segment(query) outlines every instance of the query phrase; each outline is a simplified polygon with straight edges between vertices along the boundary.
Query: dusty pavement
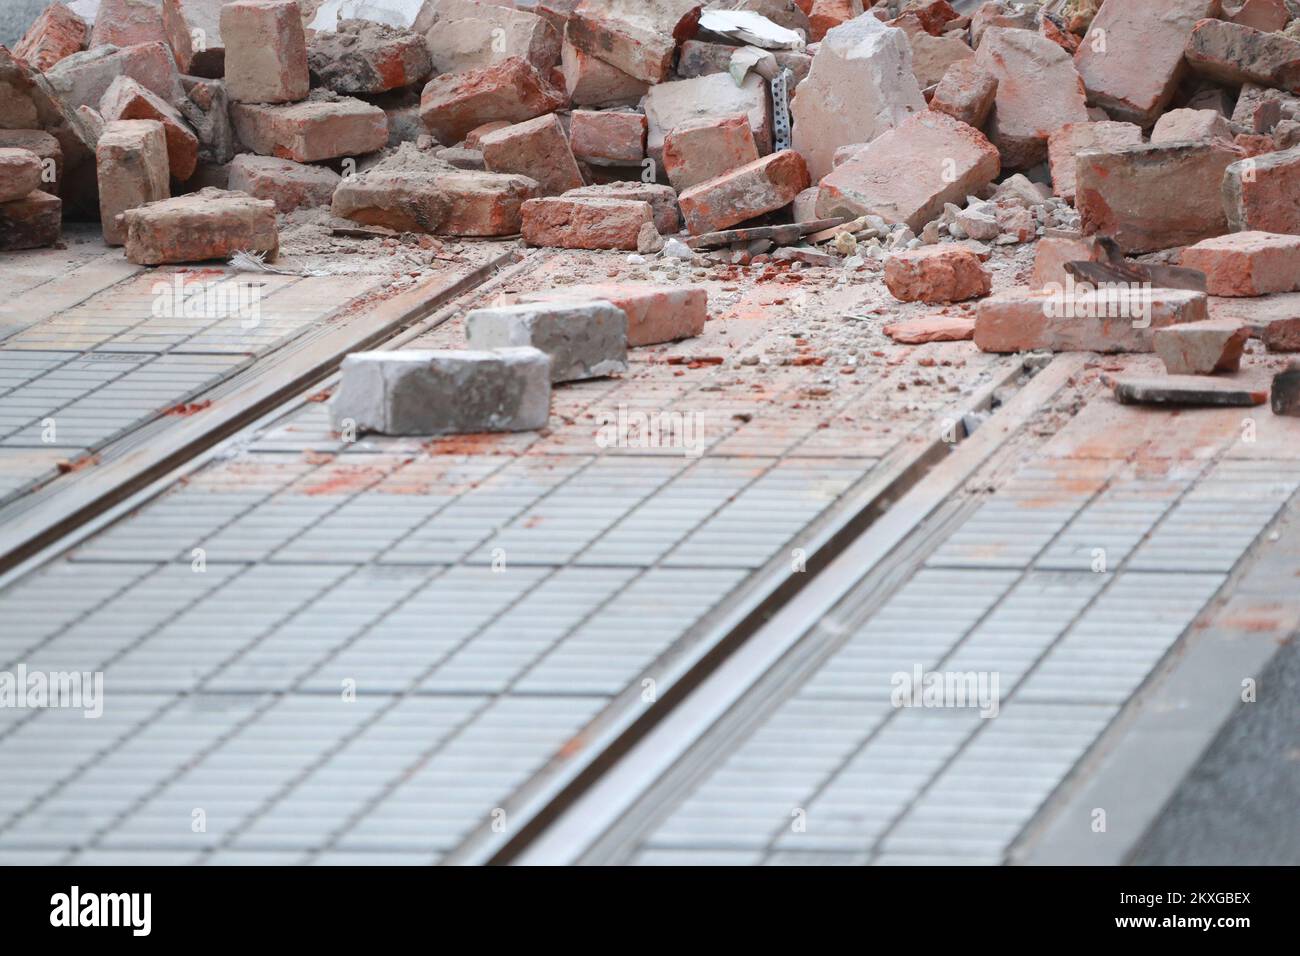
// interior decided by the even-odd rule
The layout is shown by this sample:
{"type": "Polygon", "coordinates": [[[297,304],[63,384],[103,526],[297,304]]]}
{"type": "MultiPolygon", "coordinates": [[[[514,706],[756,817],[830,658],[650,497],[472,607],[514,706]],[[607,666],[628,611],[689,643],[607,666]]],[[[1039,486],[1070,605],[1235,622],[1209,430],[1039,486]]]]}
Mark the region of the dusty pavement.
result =
{"type": "Polygon", "coordinates": [[[93,23],[55,3],[0,58],[0,378],[0,672],[96,674],[110,690],[96,721],[67,706],[0,707],[0,858],[28,863],[1104,864],[1171,859],[1188,832],[1219,862],[1292,861],[1286,648],[1300,625],[1299,575],[1300,299],[1300,5],[1289,0],[1011,3],[932,0],[539,0],[535,3],[468,0],[104,0],[93,23]],[[1231,789],[1234,760],[1266,760],[1269,772],[1231,789]],[[1219,825],[1204,810],[1217,799],[1237,810],[1219,825]]]}

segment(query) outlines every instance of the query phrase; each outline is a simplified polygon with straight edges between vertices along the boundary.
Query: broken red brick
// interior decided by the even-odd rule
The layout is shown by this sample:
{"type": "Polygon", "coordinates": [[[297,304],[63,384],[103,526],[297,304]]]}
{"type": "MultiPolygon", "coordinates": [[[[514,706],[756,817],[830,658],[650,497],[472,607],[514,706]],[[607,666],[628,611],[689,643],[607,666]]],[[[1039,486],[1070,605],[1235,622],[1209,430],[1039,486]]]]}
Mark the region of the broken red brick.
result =
{"type": "Polygon", "coordinates": [[[332,214],[368,225],[381,225],[395,230],[466,236],[500,236],[519,234],[521,227],[521,205],[536,196],[538,187],[535,181],[523,176],[472,171],[434,172],[374,169],[360,175],[345,178],[336,189],[332,201],[332,214]]]}
{"type": "Polygon", "coordinates": [[[1206,19],[1198,22],[1188,40],[1185,55],[1187,61],[1196,72],[1215,80],[1237,86],[1250,82],[1300,93],[1300,42],[1279,33],[1268,33],[1243,25],[1216,19],[1206,19]]]}
{"type": "Polygon", "coordinates": [[[897,343],[904,344],[924,344],[936,342],[967,341],[974,337],[975,319],[952,316],[934,316],[891,324],[884,327],[883,332],[897,343]]]}
{"type": "Polygon", "coordinates": [[[1049,160],[1054,194],[1073,204],[1075,198],[1077,178],[1076,169],[1076,157],[1079,152],[1086,149],[1110,150],[1143,143],[1142,129],[1136,124],[1104,121],[1067,124],[1051,134],[1048,141],[1049,160]]]}
{"type": "Polygon", "coordinates": [[[901,301],[943,304],[983,297],[991,293],[992,277],[973,253],[963,247],[954,245],[926,246],[892,255],[885,260],[884,281],[891,294],[901,301]]]}
{"type": "Polygon", "coordinates": [[[892,223],[904,222],[916,233],[941,213],[946,202],[964,204],[966,197],[987,186],[1000,170],[998,151],[981,132],[945,114],[928,110],[913,115],[900,126],[880,136],[822,180],[816,209],[820,217],[878,215],[892,223]]]}
{"type": "Polygon", "coordinates": [[[1183,250],[1180,264],[1206,273],[1207,293],[1218,296],[1256,296],[1300,290],[1300,236],[1253,231],[1230,234],[1205,240],[1183,250]]]}
{"type": "Polygon", "coordinates": [[[552,196],[583,186],[583,179],[559,118],[554,113],[514,124],[481,136],[478,143],[488,171],[525,175],[539,183],[542,196],[552,196]]]}
{"type": "Polygon", "coordinates": [[[663,160],[665,171],[673,187],[680,192],[759,159],[749,121],[744,114],[720,118],[706,118],[685,123],[673,128],[665,137],[663,148],[663,160]]]}
{"type": "Polygon", "coordinates": [[[809,42],[820,42],[830,30],[847,21],[854,19],[857,15],[854,9],[852,0],[812,0],[808,15],[811,30],[809,42]]]}
{"type": "Polygon", "coordinates": [[[220,11],[226,0],[162,0],[162,20],[167,40],[174,54],[178,68],[183,74],[212,79],[223,78],[225,70],[225,49],[220,30],[220,11]]]}
{"type": "Polygon", "coordinates": [[[342,178],[328,167],[306,165],[284,159],[240,153],[229,165],[228,189],[246,193],[256,198],[271,200],[279,213],[289,213],[296,209],[329,206],[334,192],[342,178]]]}
{"type": "Polygon", "coordinates": [[[230,115],[238,139],[252,152],[303,162],[310,162],[346,156],[355,157],[382,149],[388,142],[388,126],[386,114],[377,107],[357,99],[337,97],[324,91],[315,91],[310,100],[288,104],[232,103],[230,115]]]}
{"type": "Polygon", "coordinates": [[[600,59],[577,48],[566,39],[562,47],[561,72],[567,92],[574,106],[601,107],[636,104],[649,88],[649,84],[625,73],[600,59]]]}
{"type": "Polygon", "coordinates": [[[949,67],[938,84],[929,105],[930,109],[945,113],[976,128],[983,127],[994,105],[998,82],[996,76],[980,65],[973,58],[958,61],[949,67]]]}
{"type": "Polygon", "coordinates": [[[1239,155],[1233,146],[1216,141],[1202,144],[1141,145],[1108,150],[1086,150],[1077,154],[1077,205],[1085,234],[1099,233],[1115,238],[1124,252],[1149,252],[1194,243],[1229,231],[1221,195],[1224,173],[1239,155]]]}
{"type": "Polygon", "coordinates": [[[1248,328],[1235,322],[1224,320],[1205,321],[1175,325],[1155,330],[1153,337],[1153,346],[1169,373],[1174,375],[1203,374],[1238,371],[1249,334],[1248,328]]]}
{"type": "Polygon", "coordinates": [[[1300,317],[1273,320],[1264,325],[1261,336],[1266,348],[1271,352],[1300,352],[1300,317]]]}
{"type": "Polygon", "coordinates": [[[93,47],[109,44],[120,47],[149,42],[166,42],[167,37],[163,28],[161,7],[150,0],[101,0],[96,12],[88,46],[93,47]]]}
{"type": "Polygon", "coordinates": [[[1047,235],[1040,240],[1035,249],[1034,268],[1030,282],[1031,288],[1042,289],[1053,284],[1064,287],[1068,280],[1064,266],[1070,262],[1081,261],[1104,262],[1107,258],[1104,250],[1095,237],[1047,235]]]}
{"type": "Polygon", "coordinates": [[[126,211],[123,215],[126,227],[125,254],[129,261],[144,265],[225,259],[239,251],[258,253],[272,261],[279,252],[274,203],[209,187],[195,193],[150,203],[126,211]]]}
{"type": "Polygon", "coordinates": [[[1300,207],[1296,200],[1300,193],[1300,146],[1244,159],[1229,165],[1222,180],[1223,199],[1228,223],[1233,231],[1258,231],[1300,235],[1300,207]]]}
{"type": "Polygon", "coordinates": [[[1225,3],[1224,18],[1236,23],[1266,32],[1279,31],[1286,27],[1292,16],[1284,0],[1243,0],[1236,9],[1230,11],[1229,4],[1225,3]]]}
{"type": "Polygon", "coordinates": [[[532,245],[579,249],[621,249],[635,251],[638,246],[638,238],[644,225],[653,223],[653,213],[649,203],[623,200],[577,198],[564,196],[529,200],[522,206],[522,232],[524,240],[532,245]]]}
{"type": "Polygon", "coordinates": [[[467,134],[462,142],[464,149],[479,150],[482,136],[495,131],[506,128],[512,125],[509,121],[497,120],[476,127],[467,134]]]}
{"type": "Polygon", "coordinates": [[[1204,142],[1215,138],[1232,142],[1234,135],[1228,120],[1221,114],[1213,110],[1176,109],[1164,114],[1152,130],[1150,141],[1154,144],[1178,142],[1204,142]]]}
{"type": "Polygon", "coordinates": [[[608,63],[634,78],[649,83],[660,83],[667,79],[677,44],[693,35],[697,26],[702,5],[701,0],[583,0],[575,9],[568,22],[568,39],[574,46],[608,63]]]}
{"type": "Polygon", "coordinates": [[[784,150],[764,157],[686,190],[677,197],[688,230],[694,235],[721,230],[759,215],[777,210],[791,203],[797,194],[811,184],[803,156],[792,150],[784,150]]]}
{"type": "Polygon", "coordinates": [[[550,113],[565,105],[565,95],[553,87],[528,60],[514,57],[488,67],[462,73],[437,76],[426,85],[421,96],[420,117],[426,128],[444,145],[456,144],[470,131],[488,122],[500,120],[516,123],[550,113]]]}
{"type": "Polygon", "coordinates": [[[645,157],[647,124],[643,114],[623,111],[599,111],[575,110],[570,117],[570,143],[575,158],[596,165],[639,165],[645,157]]]}
{"type": "Polygon", "coordinates": [[[228,95],[232,103],[262,104],[294,102],[306,98],[310,86],[305,34],[299,7],[295,0],[234,0],[222,6],[220,14],[220,32],[225,49],[225,77],[228,95]]]}
{"type": "Polygon", "coordinates": [[[976,61],[998,79],[994,110],[988,128],[989,139],[999,148],[1004,169],[1022,169],[1030,167],[1047,158],[1048,137],[1064,125],[1089,119],[1084,90],[1071,58],[1064,50],[1039,34],[1030,31],[995,27],[986,31],[976,55],[976,61]]]}
{"type": "Polygon", "coordinates": [[[772,152],[771,102],[766,83],[760,76],[750,73],[739,87],[728,74],[714,74],[696,78],[662,83],[651,87],[643,102],[647,123],[647,154],[661,163],[665,135],[683,124],[711,117],[718,118],[742,114],[747,115],[759,156],[772,152]]]}
{"type": "Polygon", "coordinates": [[[974,339],[977,346],[987,352],[1049,351],[1151,352],[1153,330],[1175,324],[1207,320],[1207,295],[1184,290],[1152,289],[1125,285],[1097,291],[1081,284],[1060,289],[1010,292],[984,299],[979,303],[974,339]]]}
{"type": "Polygon", "coordinates": [[[42,191],[36,190],[19,199],[0,203],[0,251],[14,251],[52,246],[59,242],[62,218],[62,203],[59,198],[42,191]]]}
{"type": "Polygon", "coordinates": [[[156,120],[162,124],[166,140],[170,176],[182,183],[191,177],[198,162],[199,140],[179,112],[167,102],[131,78],[123,76],[117,78],[106,92],[100,104],[99,111],[106,123],[121,120],[156,120]]]}
{"type": "Polygon", "coordinates": [[[307,48],[309,69],[317,84],[342,94],[376,94],[413,85],[427,78],[433,69],[428,47],[422,36],[415,32],[365,20],[342,21],[336,30],[315,32],[307,48]]]}
{"type": "Polygon", "coordinates": [[[598,300],[608,301],[625,312],[628,318],[628,345],[633,347],[658,344],[696,336],[702,332],[708,313],[707,290],[698,286],[659,286],[648,283],[612,283],[565,287],[522,296],[521,301],[571,300],[575,301],[598,300]]]}
{"type": "Polygon", "coordinates": [[[514,8],[512,3],[484,3],[477,0],[433,0],[422,5],[410,28],[423,39],[431,56],[435,73],[455,73],[485,68],[512,57],[523,57],[545,74],[559,61],[561,31],[534,12],[514,8]]]}
{"type": "Polygon", "coordinates": [[[677,195],[671,186],[637,181],[617,181],[609,183],[592,185],[569,191],[566,196],[576,198],[616,199],[648,202],[652,207],[656,230],[663,235],[671,235],[680,229],[680,216],[677,203],[677,195]]]}
{"type": "Polygon", "coordinates": [[[122,245],[126,239],[126,225],[117,217],[126,211],[150,202],[165,199],[170,195],[169,188],[167,146],[163,124],[154,120],[120,120],[107,124],[99,138],[96,151],[100,212],[104,241],[110,245],[122,245]]]}
{"type": "Polygon", "coordinates": [[[26,149],[0,147],[0,203],[5,203],[25,197],[42,186],[42,175],[43,167],[40,157],[26,149]]]}
{"type": "Polygon", "coordinates": [[[42,72],[46,71],[59,61],[86,48],[89,40],[90,28],[88,24],[63,3],[54,2],[40,14],[14,48],[14,56],[26,62],[35,69],[42,72]]]}
{"type": "Polygon", "coordinates": [[[1139,3],[1106,3],[1096,15],[1076,55],[1076,65],[1086,87],[1090,104],[1104,108],[1113,118],[1149,127],[1168,105],[1186,71],[1184,52],[1196,22],[1219,12],[1220,0],[1143,0],[1139,3]]]}

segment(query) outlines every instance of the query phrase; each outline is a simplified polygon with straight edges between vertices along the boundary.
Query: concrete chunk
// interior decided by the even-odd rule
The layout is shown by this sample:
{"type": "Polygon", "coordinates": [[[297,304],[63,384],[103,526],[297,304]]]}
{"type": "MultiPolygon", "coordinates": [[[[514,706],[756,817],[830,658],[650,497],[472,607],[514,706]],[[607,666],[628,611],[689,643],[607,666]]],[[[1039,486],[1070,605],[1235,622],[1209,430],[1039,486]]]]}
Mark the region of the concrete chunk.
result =
{"type": "Polygon", "coordinates": [[[766,82],[759,76],[750,73],[739,87],[728,74],[715,74],[696,78],[662,83],[651,87],[644,100],[644,109],[647,120],[647,153],[658,162],[662,164],[664,139],[669,132],[686,123],[708,118],[721,118],[740,114],[747,115],[759,156],[772,152],[771,102],[766,82]]]}
{"type": "Polygon", "coordinates": [[[551,382],[558,383],[603,377],[627,371],[627,315],[608,301],[555,301],[478,309],[469,312],[465,319],[468,346],[476,351],[511,347],[530,346],[545,352],[551,359],[551,382]]]}
{"type": "Polygon", "coordinates": [[[525,347],[484,351],[407,350],[352,353],[343,359],[340,385],[329,406],[334,429],[347,433],[377,432],[388,435],[435,435],[532,430],[544,427],[548,421],[551,386],[549,357],[537,348],[525,347]]]}
{"type": "Polygon", "coordinates": [[[455,73],[487,67],[513,57],[525,58],[541,71],[548,71],[559,61],[561,37],[554,26],[532,12],[514,9],[502,4],[486,3],[475,0],[426,0],[412,24],[412,30],[423,38],[430,54],[433,68],[437,73],[455,73]]]}
{"type": "Polygon", "coordinates": [[[805,157],[813,181],[818,181],[832,169],[832,158],[837,146],[869,142],[903,122],[908,116],[927,108],[912,69],[912,53],[905,32],[885,25],[873,16],[862,16],[829,30],[817,51],[809,77],[800,85],[793,107],[793,147],[805,157]]]}
{"type": "Polygon", "coordinates": [[[1234,372],[1239,369],[1245,345],[1250,335],[1250,330],[1241,324],[1225,320],[1206,321],[1175,325],[1155,330],[1153,337],[1154,348],[1170,374],[1211,374],[1219,372],[1234,372]]]}

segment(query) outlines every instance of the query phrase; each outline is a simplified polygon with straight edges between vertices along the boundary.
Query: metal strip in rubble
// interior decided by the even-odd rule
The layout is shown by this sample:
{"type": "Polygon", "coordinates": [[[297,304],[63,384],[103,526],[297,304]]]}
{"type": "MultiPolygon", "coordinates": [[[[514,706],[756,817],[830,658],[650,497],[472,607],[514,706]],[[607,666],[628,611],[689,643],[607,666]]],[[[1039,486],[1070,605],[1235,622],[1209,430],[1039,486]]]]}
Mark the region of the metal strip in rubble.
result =
{"type": "Polygon", "coordinates": [[[9,572],[122,501],[137,493],[332,374],[347,353],[374,347],[490,281],[535,265],[538,253],[531,254],[513,269],[505,269],[517,252],[511,249],[450,283],[438,286],[437,279],[408,290],[345,322],[330,326],[322,334],[306,334],[199,397],[212,400],[204,415],[182,421],[159,418],[114,441],[99,452],[101,464],[68,487],[56,481],[35,493],[31,507],[0,530],[0,576],[9,572]]]}
{"type": "MultiPolygon", "coordinates": [[[[482,825],[446,861],[462,865],[510,863],[522,858],[559,862],[558,856],[578,857],[558,848],[574,848],[597,822],[615,819],[624,807],[626,754],[642,753],[648,739],[659,740],[666,734],[679,743],[686,742],[678,714],[712,692],[700,693],[701,684],[730,688],[736,680],[734,663],[763,653],[763,636],[775,630],[779,640],[790,641],[799,634],[788,626],[790,607],[802,609],[826,589],[828,580],[843,590],[861,575],[861,541],[891,534],[899,541],[945,497],[938,494],[924,511],[907,503],[957,468],[962,479],[1017,432],[1027,416],[1064,385],[1083,365],[1078,356],[1059,356],[1015,398],[955,448],[938,433],[923,438],[878,472],[817,531],[807,544],[807,573],[794,573],[786,561],[765,570],[742,599],[735,601],[676,667],[656,683],[659,695],[654,708],[623,708],[556,771],[537,775],[531,787],[517,793],[506,810],[515,824],[507,834],[482,825]]],[[[998,364],[994,379],[972,397],[956,417],[989,409],[995,392],[1015,383],[1024,371],[1021,359],[1009,358],[998,364]]],[[[638,777],[638,787],[648,786],[650,781],[638,777]]]]}
{"type": "Polygon", "coordinates": [[[968,478],[1009,444],[1029,418],[1072,380],[1086,360],[1078,354],[1060,354],[993,416],[938,463],[924,469],[888,497],[897,500],[844,547],[782,607],[765,607],[764,618],[748,631],[746,642],[706,673],[692,673],[689,688],[676,689],[670,705],[655,709],[656,723],[632,728],[618,746],[611,745],[600,760],[600,778],[587,780],[588,787],[552,797],[548,826],[533,826],[510,842],[502,841],[489,862],[528,865],[575,864],[628,814],[705,733],[801,642],[805,635],[862,579],[908,557],[907,543],[922,525],[948,502],[968,478]]]}

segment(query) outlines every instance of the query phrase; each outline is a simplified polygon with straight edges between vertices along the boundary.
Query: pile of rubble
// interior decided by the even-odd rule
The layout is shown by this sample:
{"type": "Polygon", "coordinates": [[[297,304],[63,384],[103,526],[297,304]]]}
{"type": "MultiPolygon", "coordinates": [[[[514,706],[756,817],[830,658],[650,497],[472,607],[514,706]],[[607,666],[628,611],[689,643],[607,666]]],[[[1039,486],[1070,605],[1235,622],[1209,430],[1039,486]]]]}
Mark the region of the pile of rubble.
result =
{"type": "MultiPolygon", "coordinates": [[[[1295,0],[874,0],[99,0],[92,25],[60,2],[49,6],[12,53],[0,46],[0,248],[24,248],[57,242],[57,217],[99,217],[106,240],[143,265],[223,259],[242,251],[275,258],[283,216],[314,208],[378,234],[521,238],[525,244],[741,265],[772,260],[877,275],[900,302],[978,302],[973,317],[892,325],[899,341],[970,338],[985,351],[1065,350],[1158,352],[1174,376],[1232,372],[1253,333],[1276,351],[1300,348],[1299,320],[1280,319],[1261,329],[1209,316],[1208,296],[1261,296],[1300,290],[1300,3],[1295,0]],[[1037,243],[1032,282],[994,296],[988,261],[998,248],[1037,243]]],[[[527,427],[551,382],[618,369],[628,347],[694,333],[696,313],[649,318],[615,295],[575,299],[570,289],[563,308],[479,320],[464,356],[369,355],[347,365],[365,396],[422,394],[513,381],[517,389],[488,388],[481,418],[424,421],[421,429],[527,427]]],[[[1125,400],[1259,401],[1259,391],[1188,384],[1118,388],[1125,400]]],[[[396,399],[348,416],[380,430],[407,427],[396,399]]]]}

